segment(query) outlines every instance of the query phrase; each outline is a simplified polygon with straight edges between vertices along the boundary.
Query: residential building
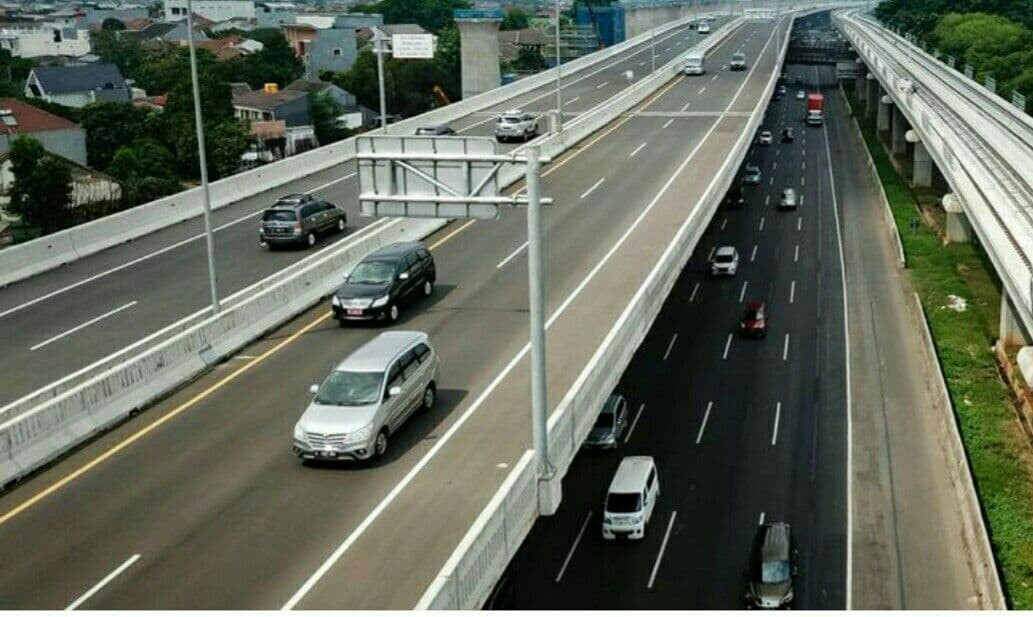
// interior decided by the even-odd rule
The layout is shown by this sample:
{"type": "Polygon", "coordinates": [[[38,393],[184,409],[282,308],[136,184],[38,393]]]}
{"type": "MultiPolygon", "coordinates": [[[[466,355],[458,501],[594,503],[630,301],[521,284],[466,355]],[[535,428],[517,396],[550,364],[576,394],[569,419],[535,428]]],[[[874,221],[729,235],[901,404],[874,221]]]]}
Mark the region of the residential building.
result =
{"type": "MultiPolygon", "coordinates": [[[[225,37],[208,40],[198,41],[194,44],[200,49],[205,49],[213,53],[217,61],[223,61],[254,53],[261,50],[264,46],[261,42],[243,38],[237,35],[231,35],[225,37]]],[[[185,40],[181,44],[186,45],[185,40]]]]}
{"type": "MultiPolygon", "coordinates": [[[[220,22],[236,18],[254,19],[256,15],[254,0],[197,0],[192,3],[193,12],[214,22],[220,22]]],[[[163,4],[165,20],[170,21],[185,20],[187,13],[187,0],[164,0],[163,4]]]]}
{"type": "Polygon", "coordinates": [[[117,7],[92,3],[78,6],[77,17],[77,25],[83,28],[100,27],[106,19],[113,18],[128,26],[129,21],[148,18],[148,9],[143,6],[121,6],[117,7]]]}
{"type": "Polygon", "coordinates": [[[498,32],[500,59],[504,62],[513,62],[517,60],[521,51],[525,50],[540,55],[544,45],[549,41],[545,31],[535,28],[524,28],[526,29],[501,31],[498,32]]]}
{"type": "Polygon", "coordinates": [[[45,56],[66,56],[77,57],[90,53],[89,30],[66,26],[59,23],[45,23],[43,24],[14,24],[0,28],[0,49],[8,49],[13,57],[34,58],[45,56]]]}
{"type": "MultiPolygon", "coordinates": [[[[188,33],[186,21],[178,21],[176,22],[154,22],[139,30],[127,30],[122,33],[124,37],[141,42],[153,41],[179,43],[186,44],[188,40],[188,33]]],[[[208,40],[208,36],[203,31],[207,24],[212,23],[206,19],[200,24],[195,16],[194,27],[194,42],[208,40]]]]}
{"type": "Polygon", "coordinates": [[[294,50],[296,55],[302,59],[306,68],[306,77],[316,79],[324,72],[339,72],[348,70],[358,56],[358,42],[357,31],[363,28],[378,26],[382,23],[382,16],[377,14],[343,14],[330,16],[324,15],[311,15],[297,16],[294,23],[284,24],[281,29],[288,43],[294,50]]]}
{"type": "Polygon", "coordinates": [[[288,2],[261,2],[256,3],[255,14],[256,26],[262,28],[279,28],[283,25],[289,23],[294,23],[294,19],[299,13],[298,5],[288,2]]]}
{"type": "Polygon", "coordinates": [[[278,90],[274,84],[269,84],[265,90],[247,91],[242,88],[234,88],[232,94],[232,103],[236,117],[252,122],[259,121],[284,121],[288,128],[308,125],[312,124],[308,101],[308,92],[297,90],[278,90]]]}
{"type": "MultiPolygon", "coordinates": [[[[378,113],[359,104],[355,95],[332,83],[317,80],[303,79],[297,79],[284,89],[309,92],[310,97],[319,94],[324,94],[338,105],[341,110],[340,122],[348,121],[353,125],[361,126],[372,126],[376,121],[378,113]]],[[[356,126],[352,126],[349,128],[357,128],[356,126]]]]}
{"type": "Polygon", "coordinates": [[[29,99],[37,98],[71,107],[80,108],[91,103],[105,101],[128,103],[131,99],[131,92],[117,68],[112,64],[97,63],[93,64],[61,66],[41,66],[33,68],[28,77],[25,88],[25,96],[29,99]]]}
{"type": "Polygon", "coordinates": [[[8,153],[14,140],[21,136],[34,137],[47,151],[82,165],[87,164],[86,133],[78,124],[64,118],[35,107],[23,101],[13,98],[0,98],[0,155],[8,153]]]}

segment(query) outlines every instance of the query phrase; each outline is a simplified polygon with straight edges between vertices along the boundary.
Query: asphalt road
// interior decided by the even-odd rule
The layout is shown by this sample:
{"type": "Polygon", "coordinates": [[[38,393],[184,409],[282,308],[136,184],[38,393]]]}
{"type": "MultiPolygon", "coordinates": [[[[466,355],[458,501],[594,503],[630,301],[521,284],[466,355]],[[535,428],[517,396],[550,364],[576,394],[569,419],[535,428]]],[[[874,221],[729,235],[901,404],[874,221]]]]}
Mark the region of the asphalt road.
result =
{"type": "MultiPolygon", "coordinates": [[[[0,406],[39,389],[193,313],[206,310],[210,303],[202,221],[199,217],[0,289],[0,354],[6,359],[0,375],[0,406]]],[[[314,252],[303,250],[264,251],[257,243],[258,214],[281,194],[311,192],[346,208],[350,224],[344,237],[337,235],[322,238],[316,248],[324,249],[372,222],[357,211],[357,180],[352,162],[310,175],[220,209],[214,213],[217,276],[223,298],[277,272],[314,252]]],[[[611,97],[630,84],[623,73],[631,70],[636,81],[649,73],[650,46],[641,44],[622,56],[564,77],[567,120],[611,97]]],[[[491,135],[492,121],[499,111],[515,107],[541,113],[555,103],[552,84],[458,120],[452,126],[463,135],[491,135]]],[[[697,32],[681,28],[656,39],[657,65],[667,62],[700,40],[697,32]]]]}
{"type": "MultiPolygon", "coordinates": [[[[772,102],[764,126],[776,133],[776,144],[756,147],[748,158],[762,167],[761,185],[747,188],[745,209],[718,211],[617,389],[629,399],[630,428],[618,450],[580,452],[563,483],[564,501],[556,516],[539,519],[509,569],[499,596],[508,598],[501,608],[525,609],[742,609],[744,579],[752,536],[760,520],[790,522],[801,548],[801,574],[796,583],[797,609],[844,609],[847,577],[847,408],[842,273],[831,179],[827,129],[806,127],[802,121],[804,102],[793,98],[796,88],[790,85],[790,97],[772,102]],[[657,460],[661,493],[644,541],[634,543],[605,542],[601,536],[602,501],[621,456],[647,454],[657,460]],[[769,332],[765,340],[745,340],[734,332],[746,302],[764,300],[769,311],[769,332]],[[737,247],[742,263],[736,277],[717,280],[707,277],[710,250],[727,244],[737,247]],[[785,186],[794,187],[804,200],[797,211],[777,211],[775,206],[785,186]],[[797,132],[794,144],[777,143],[778,130],[789,125],[797,132]]],[[[789,66],[786,73],[804,77],[811,92],[818,77],[813,67],[789,66]]],[[[835,86],[828,74],[820,88],[835,86]]]]}
{"type": "MultiPolygon", "coordinates": [[[[382,464],[323,468],[302,467],[288,452],[291,427],[308,400],[307,385],[321,380],[334,363],[377,333],[375,328],[336,328],[322,306],[307,313],[156,406],[0,497],[0,553],[20,556],[0,571],[0,606],[60,608],[81,599],[83,608],[276,608],[296,599],[300,608],[411,608],[528,443],[526,362],[520,360],[528,338],[523,214],[509,211],[499,221],[455,224],[429,239],[440,275],[434,297],[404,313],[399,327],[428,331],[443,360],[438,408],[411,421],[393,440],[391,455],[382,464]]],[[[750,23],[713,53],[710,75],[675,79],[644,104],[641,111],[681,109],[686,103],[699,113],[628,114],[548,168],[542,190],[556,201],[544,216],[549,332],[550,401],[559,401],[641,280],[726,157],[772,70],[774,48],[771,23],[750,23]],[[760,69],[734,74],[724,69],[732,53],[742,47],[760,69]]]]}

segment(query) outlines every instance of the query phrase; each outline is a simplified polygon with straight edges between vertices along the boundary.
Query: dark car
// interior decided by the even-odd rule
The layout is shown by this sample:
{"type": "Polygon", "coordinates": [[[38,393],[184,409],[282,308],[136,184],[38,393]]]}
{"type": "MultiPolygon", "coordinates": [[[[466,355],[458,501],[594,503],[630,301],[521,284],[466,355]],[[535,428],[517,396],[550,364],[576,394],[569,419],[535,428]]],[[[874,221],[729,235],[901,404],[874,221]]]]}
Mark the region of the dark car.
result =
{"type": "Polygon", "coordinates": [[[788,142],[794,142],[794,132],[791,127],[787,127],[782,129],[781,134],[781,140],[783,143],[788,142]]]}
{"type": "Polygon", "coordinates": [[[352,270],[345,282],[333,295],[332,302],[334,316],[342,325],[347,321],[362,321],[385,320],[393,322],[398,319],[400,307],[422,297],[429,297],[433,292],[433,287],[436,280],[436,268],[432,255],[422,242],[393,243],[369,254],[352,270]]]}
{"type": "Polygon", "coordinates": [[[271,249],[281,245],[298,245],[311,247],[315,245],[318,234],[332,231],[343,232],[348,224],[345,211],[331,203],[317,198],[309,194],[292,194],[280,198],[274,205],[263,212],[259,233],[259,243],[271,249]]]}
{"type": "Polygon", "coordinates": [[[744,172],[742,180],[742,184],[747,185],[759,185],[761,178],[761,171],[758,165],[752,164],[747,164],[744,169],[744,172]]]}
{"type": "Polygon", "coordinates": [[[421,127],[415,130],[415,135],[420,136],[455,136],[457,131],[446,125],[436,125],[432,126],[421,127]]]}
{"type": "Polygon", "coordinates": [[[723,204],[724,207],[730,209],[740,209],[744,207],[745,203],[744,191],[741,184],[734,184],[729,190],[724,199],[723,204]]]}
{"type": "Polygon", "coordinates": [[[627,401],[621,394],[613,393],[607,399],[596,421],[584,442],[584,446],[589,447],[611,448],[616,447],[627,425],[628,420],[627,401]]]}
{"type": "Polygon", "coordinates": [[[784,522],[768,522],[759,526],[752,544],[749,568],[746,573],[747,585],[745,596],[747,607],[771,609],[780,608],[791,608],[794,597],[794,580],[798,572],[798,551],[789,524],[784,522]]]}
{"type": "Polygon", "coordinates": [[[765,304],[761,302],[750,302],[745,309],[742,321],[740,323],[740,330],[744,336],[749,336],[762,338],[766,337],[767,327],[767,317],[765,304]]]}

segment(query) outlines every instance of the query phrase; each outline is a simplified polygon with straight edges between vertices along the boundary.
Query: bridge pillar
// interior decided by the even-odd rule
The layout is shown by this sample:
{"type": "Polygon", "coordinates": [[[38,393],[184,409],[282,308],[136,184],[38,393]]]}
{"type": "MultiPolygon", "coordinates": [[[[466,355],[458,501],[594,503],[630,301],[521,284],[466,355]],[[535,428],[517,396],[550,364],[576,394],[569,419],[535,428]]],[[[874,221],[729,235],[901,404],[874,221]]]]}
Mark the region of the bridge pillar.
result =
{"type": "Polygon", "coordinates": [[[1001,303],[998,342],[1010,346],[1022,346],[1029,345],[1030,341],[1023,328],[1021,321],[1007,292],[1003,291],[1001,299],[1001,303]]]}
{"type": "Polygon", "coordinates": [[[879,100],[877,119],[877,129],[879,132],[890,131],[890,120],[893,106],[892,99],[887,95],[882,95],[879,100]]]}
{"type": "Polygon", "coordinates": [[[855,95],[859,102],[865,102],[867,99],[867,84],[863,75],[858,75],[855,79],[855,86],[854,84],[855,95]]]}
{"type": "Polygon", "coordinates": [[[482,18],[456,18],[455,22],[460,32],[461,74],[462,99],[466,99],[499,87],[501,83],[501,75],[499,61],[499,43],[497,34],[502,19],[487,16],[482,18]]]}
{"type": "Polygon", "coordinates": [[[942,203],[946,216],[946,243],[964,243],[971,241],[971,227],[965,215],[960,199],[952,193],[946,193],[942,199],[942,203]]]}
{"type": "Polygon", "coordinates": [[[893,106],[893,116],[891,124],[891,150],[894,155],[906,154],[906,141],[905,137],[907,129],[907,120],[897,106],[893,106]]]}
{"type": "Polygon", "coordinates": [[[867,73],[865,78],[867,82],[866,111],[869,118],[875,117],[878,107],[880,95],[880,87],[878,81],[872,73],[867,73]]]}
{"type": "Polygon", "coordinates": [[[905,135],[906,141],[913,144],[912,187],[930,187],[932,184],[932,160],[930,154],[924,145],[916,132],[912,129],[907,131],[905,135]]]}

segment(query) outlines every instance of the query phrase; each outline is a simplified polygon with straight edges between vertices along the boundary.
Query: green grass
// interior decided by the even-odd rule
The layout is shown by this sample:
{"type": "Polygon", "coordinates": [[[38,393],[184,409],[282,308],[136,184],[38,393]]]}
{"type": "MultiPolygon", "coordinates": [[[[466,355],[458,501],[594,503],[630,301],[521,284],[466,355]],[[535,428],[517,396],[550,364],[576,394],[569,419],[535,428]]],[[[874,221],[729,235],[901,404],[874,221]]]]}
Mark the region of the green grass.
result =
{"type": "Polygon", "coordinates": [[[997,337],[1000,295],[1000,285],[981,248],[976,243],[943,245],[938,233],[919,212],[919,203],[927,204],[933,198],[927,190],[916,195],[893,167],[883,146],[877,141],[874,123],[863,116],[863,106],[854,99],[850,100],[880,176],[901,235],[911,278],[926,310],[953,402],[983,508],[986,514],[992,545],[1002,572],[1005,591],[1012,609],[1033,610],[1033,455],[1017,421],[1009,391],[1000,378],[991,346],[997,337]],[[959,312],[945,308],[950,294],[965,298],[969,310],[959,312]]]}

